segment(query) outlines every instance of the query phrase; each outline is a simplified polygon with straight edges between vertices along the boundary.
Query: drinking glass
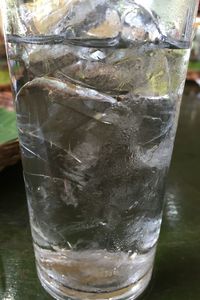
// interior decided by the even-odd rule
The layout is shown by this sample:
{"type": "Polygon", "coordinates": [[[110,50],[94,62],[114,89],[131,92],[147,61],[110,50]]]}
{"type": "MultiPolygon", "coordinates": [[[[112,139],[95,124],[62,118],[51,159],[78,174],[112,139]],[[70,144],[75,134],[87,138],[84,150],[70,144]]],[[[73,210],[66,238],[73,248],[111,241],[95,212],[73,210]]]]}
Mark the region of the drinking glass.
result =
{"type": "Polygon", "coordinates": [[[194,22],[198,4],[197,0],[35,0],[3,0],[4,29],[10,73],[15,101],[17,121],[32,234],[38,275],[43,286],[56,299],[118,300],[134,299],[144,291],[151,277],[157,242],[159,235],[162,217],[165,181],[171,158],[193,34],[194,22]]]}

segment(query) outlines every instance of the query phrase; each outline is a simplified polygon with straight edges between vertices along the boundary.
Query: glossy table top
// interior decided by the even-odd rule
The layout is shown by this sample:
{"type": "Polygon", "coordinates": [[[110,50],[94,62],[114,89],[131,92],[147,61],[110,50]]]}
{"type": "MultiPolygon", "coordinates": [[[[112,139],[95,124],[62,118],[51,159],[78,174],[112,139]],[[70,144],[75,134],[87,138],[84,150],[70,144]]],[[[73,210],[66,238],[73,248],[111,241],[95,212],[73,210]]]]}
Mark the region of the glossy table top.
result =
{"type": "MultiPolygon", "coordinates": [[[[157,253],[153,277],[150,285],[145,293],[140,299],[145,300],[196,300],[200,299],[200,133],[200,89],[192,85],[187,87],[184,96],[174,153],[168,183],[166,194],[166,204],[160,240],[157,253]]],[[[19,163],[18,165],[10,168],[0,174],[0,300],[48,300],[52,299],[43,289],[38,281],[35,269],[26,202],[23,181],[21,173],[21,167],[19,163]]]]}

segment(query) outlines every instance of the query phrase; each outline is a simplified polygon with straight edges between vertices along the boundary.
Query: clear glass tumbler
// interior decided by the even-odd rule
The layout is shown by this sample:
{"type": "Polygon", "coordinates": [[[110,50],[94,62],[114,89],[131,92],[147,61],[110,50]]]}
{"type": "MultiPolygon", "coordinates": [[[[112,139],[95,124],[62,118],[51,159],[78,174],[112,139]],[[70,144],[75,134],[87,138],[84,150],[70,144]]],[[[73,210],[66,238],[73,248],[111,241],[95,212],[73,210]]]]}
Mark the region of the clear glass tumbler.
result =
{"type": "Polygon", "coordinates": [[[173,147],[181,99],[185,81],[195,18],[198,4],[197,0],[35,0],[3,0],[4,29],[7,47],[7,53],[14,94],[25,182],[38,275],[44,288],[56,299],[96,299],[100,300],[135,299],[146,287],[151,277],[154,259],[162,218],[164,187],[173,147]]]}

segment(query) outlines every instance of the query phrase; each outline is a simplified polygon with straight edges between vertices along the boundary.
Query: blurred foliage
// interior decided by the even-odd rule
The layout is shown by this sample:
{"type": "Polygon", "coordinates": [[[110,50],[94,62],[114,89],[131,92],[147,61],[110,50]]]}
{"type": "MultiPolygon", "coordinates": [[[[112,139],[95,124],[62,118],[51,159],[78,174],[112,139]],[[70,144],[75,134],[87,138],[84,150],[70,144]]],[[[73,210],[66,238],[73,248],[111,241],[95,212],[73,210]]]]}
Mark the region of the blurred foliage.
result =
{"type": "Polygon", "coordinates": [[[0,85],[6,85],[10,83],[10,81],[8,69],[0,69],[0,85]]]}
{"type": "Polygon", "coordinates": [[[196,71],[200,72],[200,61],[190,61],[189,66],[189,71],[196,71]]]}
{"type": "Polygon", "coordinates": [[[17,138],[16,120],[15,113],[14,111],[7,111],[6,109],[2,108],[0,108],[0,121],[1,119],[0,126],[0,144],[2,144],[14,139],[17,138]]]}

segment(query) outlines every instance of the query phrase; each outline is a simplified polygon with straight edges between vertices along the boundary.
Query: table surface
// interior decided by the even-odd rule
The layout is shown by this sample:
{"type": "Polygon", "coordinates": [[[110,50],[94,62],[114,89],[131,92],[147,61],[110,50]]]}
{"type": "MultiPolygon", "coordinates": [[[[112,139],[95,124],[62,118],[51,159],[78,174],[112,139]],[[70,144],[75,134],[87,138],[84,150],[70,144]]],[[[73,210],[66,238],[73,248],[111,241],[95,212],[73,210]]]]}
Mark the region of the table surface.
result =
{"type": "MultiPolygon", "coordinates": [[[[166,203],[164,217],[152,281],[149,287],[141,298],[143,300],[196,300],[200,299],[200,178],[199,174],[200,166],[200,89],[192,85],[186,87],[184,96],[174,153],[167,186],[166,195],[166,203]]],[[[34,262],[34,258],[29,225],[27,208],[23,183],[21,165],[19,164],[4,171],[0,175],[0,299],[5,300],[48,300],[52,299],[42,288],[37,278],[34,262]]]]}

